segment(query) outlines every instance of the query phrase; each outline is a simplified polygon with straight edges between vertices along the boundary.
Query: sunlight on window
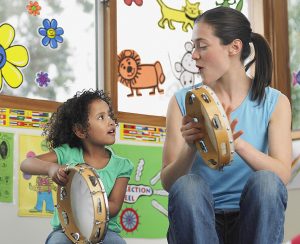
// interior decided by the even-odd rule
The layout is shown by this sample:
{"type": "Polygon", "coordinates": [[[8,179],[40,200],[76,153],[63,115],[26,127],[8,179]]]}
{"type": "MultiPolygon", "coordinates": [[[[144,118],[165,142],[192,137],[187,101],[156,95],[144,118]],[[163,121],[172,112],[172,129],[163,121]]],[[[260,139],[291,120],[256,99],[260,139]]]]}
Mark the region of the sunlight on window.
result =
{"type": "Polygon", "coordinates": [[[24,97],[59,101],[63,101],[82,89],[96,88],[96,49],[95,0],[70,0],[66,1],[52,0],[47,1],[1,1],[0,16],[0,25],[6,23],[12,26],[15,31],[15,39],[11,45],[22,45],[28,50],[29,56],[29,61],[26,67],[19,68],[23,75],[23,82],[18,88],[14,89],[9,86],[4,80],[1,94],[12,95],[24,97]]]}

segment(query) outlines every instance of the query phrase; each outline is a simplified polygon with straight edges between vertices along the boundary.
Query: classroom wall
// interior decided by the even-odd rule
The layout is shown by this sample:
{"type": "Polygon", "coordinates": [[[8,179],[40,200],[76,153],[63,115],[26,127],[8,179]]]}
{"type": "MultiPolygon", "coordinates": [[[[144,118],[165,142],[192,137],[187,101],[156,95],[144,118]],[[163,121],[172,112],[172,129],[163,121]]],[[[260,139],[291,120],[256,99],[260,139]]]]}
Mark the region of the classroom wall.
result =
{"type": "MultiPolygon", "coordinates": [[[[15,148],[14,171],[14,203],[0,203],[0,243],[22,243],[39,244],[44,243],[47,236],[51,232],[50,218],[24,217],[18,217],[18,173],[19,167],[18,150],[19,152],[18,143],[18,137],[15,135],[15,142],[16,148],[15,148]]],[[[300,226],[299,222],[300,216],[299,206],[300,200],[300,189],[288,191],[289,199],[286,212],[285,231],[285,236],[284,240],[287,241],[296,235],[300,233],[300,226]]],[[[257,20],[253,24],[256,31],[263,34],[262,7],[262,0],[253,0],[252,2],[255,7],[256,11],[253,10],[250,14],[257,20]]],[[[165,238],[163,239],[126,239],[128,244],[166,244],[167,242],[165,238]]],[[[34,130],[15,129],[0,127],[0,131],[10,132],[15,133],[16,131],[22,134],[36,135],[40,135],[40,131],[34,130]]],[[[98,76],[100,83],[100,87],[104,87],[103,76],[103,70],[98,71],[98,76]]],[[[300,140],[292,142],[295,149],[300,147],[300,140]]],[[[103,55],[103,47],[99,45],[99,56],[103,55]]],[[[103,37],[99,35],[98,39],[101,43],[103,37]]],[[[99,67],[103,67],[100,63],[99,67]]]]}
{"type": "MultiPolygon", "coordinates": [[[[300,216],[299,206],[300,200],[300,189],[297,189],[293,190],[289,190],[288,193],[288,204],[286,212],[285,233],[285,240],[288,240],[295,236],[300,234],[300,222],[299,224],[300,216]]],[[[294,141],[293,142],[293,158],[295,158],[299,155],[300,147],[300,140],[296,140],[294,141]]]]}
{"type": "MultiPolygon", "coordinates": [[[[1,243],[24,243],[39,244],[44,242],[51,229],[50,222],[50,218],[24,217],[18,217],[18,180],[19,160],[18,156],[19,146],[17,134],[40,135],[40,130],[20,129],[16,129],[0,127],[1,131],[16,133],[14,140],[15,141],[14,168],[14,194],[13,192],[14,199],[13,203],[0,203],[0,229],[1,243]]],[[[285,232],[285,236],[284,240],[287,241],[296,235],[300,233],[300,227],[299,223],[300,215],[299,207],[300,199],[300,189],[288,191],[289,199],[286,213],[285,232]]],[[[149,244],[166,244],[167,242],[165,238],[163,239],[126,239],[128,244],[136,244],[140,243],[149,244]]],[[[300,148],[300,140],[292,142],[294,150],[300,148]]]]}
{"type": "Polygon", "coordinates": [[[299,206],[300,200],[300,191],[299,189],[297,190],[289,190],[288,195],[288,204],[286,212],[285,232],[285,238],[283,238],[287,241],[300,234],[300,222],[299,224],[300,216],[299,206]]]}
{"type": "MultiPolygon", "coordinates": [[[[18,184],[19,160],[19,135],[41,135],[41,130],[12,128],[0,127],[0,132],[7,132],[15,134],[14,139],[14,146],[15,144],[14,153],[14,169],[13,192],[13,203],[0,203],[0,236],[1,238],[0,243],[22,243],[39,244],[44,243],[48,235],[52,230],[50,223],[51,218],[45,217],[41,218],[35,217],[18,217],[18,184]]],[[[128,244],[139,244],[142,242],[146,244],[165,244],[167,243],[166,239],[125,239],[128,244]]],[[[116,138],[119,138],[119,135],[117,134],[116,138]]],[[[120,142],[117,139],[116,143],[120,142]]]]}

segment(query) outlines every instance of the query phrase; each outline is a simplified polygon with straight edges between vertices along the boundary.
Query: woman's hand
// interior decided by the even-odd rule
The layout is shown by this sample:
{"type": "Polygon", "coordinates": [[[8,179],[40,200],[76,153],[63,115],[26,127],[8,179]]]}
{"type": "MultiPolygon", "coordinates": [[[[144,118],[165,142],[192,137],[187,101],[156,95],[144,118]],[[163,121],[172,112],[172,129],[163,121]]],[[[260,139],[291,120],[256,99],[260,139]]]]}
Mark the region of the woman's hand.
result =
{"type": "Polygon", "coordinates": [[[242,139],[239,137],[244,133],[242,132],[244,131],[240,130],[236,132],[235,129],[236,126],[238,122],[237,118],[236,120],[235,118],[232,122],[231,119],[231,112],[233,111],[231,107],[227,107],[226,109],[225,107],[225,111],[228,119],[230,123],[230,125],[232,132],[234,143],[234,145],[235,149],[239,147],[238,146],[242,143],[240,143],[242,139]]]}
{"type": "Polygon", "coordinates": [[[66,170],[66,168],[55,163],[49,167],[48,174],[48,176],[56,183],[63,186],[67,184],[68,180],[68,176],[66,170]]]}
{"type": "Polygon", "coordinates": [[[195,141],[197,141],[203,138],[204,134],[205,134],[204,131],[205,130],[204,125],[201,121],[196,122],[193,118],[187,115],[183,117],[182,122],[182,127],[180,128],[182,135],[182,136],[186,142],[190,147],[195,147],[195,141]]]}

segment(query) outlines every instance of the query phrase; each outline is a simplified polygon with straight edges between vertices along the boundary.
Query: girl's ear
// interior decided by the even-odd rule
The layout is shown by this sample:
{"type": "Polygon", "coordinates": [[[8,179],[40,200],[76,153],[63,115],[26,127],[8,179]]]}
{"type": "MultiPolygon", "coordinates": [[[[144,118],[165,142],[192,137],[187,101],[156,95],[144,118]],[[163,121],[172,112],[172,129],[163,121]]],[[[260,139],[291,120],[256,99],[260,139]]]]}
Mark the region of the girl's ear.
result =
{"type": "Polygon", "coordinates": [[[241,52],[243,45],[242,41],[240,39],[236,39],[232,41],[229,45],[229,54],[233,56],[238,54],[241,53],[241,52]]]}
{"type": "Polygon", "coordinates": [[[73,131],[78,138],[83,139],[86,137],[86,133],[85,132],[80,124],[75,124],[73,127],[73,131]]]}

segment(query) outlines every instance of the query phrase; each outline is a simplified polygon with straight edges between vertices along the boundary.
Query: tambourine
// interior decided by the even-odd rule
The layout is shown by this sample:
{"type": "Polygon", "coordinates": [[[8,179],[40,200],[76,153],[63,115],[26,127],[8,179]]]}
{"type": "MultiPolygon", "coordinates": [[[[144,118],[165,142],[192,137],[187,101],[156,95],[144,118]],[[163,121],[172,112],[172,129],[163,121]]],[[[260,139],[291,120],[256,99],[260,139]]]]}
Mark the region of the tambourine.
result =
{"type": "Polygon", "coordinates": [[[232,161],[234,152],[234,146],[232,133],[229,121],[221,103],[212,89],[205,85],[199,87],[187,92],[185,99],[186,113],[197,122],[203,120],[205,125],[206,130],[203,139],[196,142],[196,146],[205,163],[212,169],[221,169],[232,161]]]}
{"type": "Polygon", "coordinates": [[[103,185],[94,169],[84,164],[81,164],[74,167],[68,167],[66,168],[69,178],[68,183],[64,186],[59,186],[57,192],[57,208],[59,217],[63,230],[67,236],[72,242],[81,244],[86,243],[102,243],[106,234],[108,225],[109,218],[108,199],[103,185]]]}

